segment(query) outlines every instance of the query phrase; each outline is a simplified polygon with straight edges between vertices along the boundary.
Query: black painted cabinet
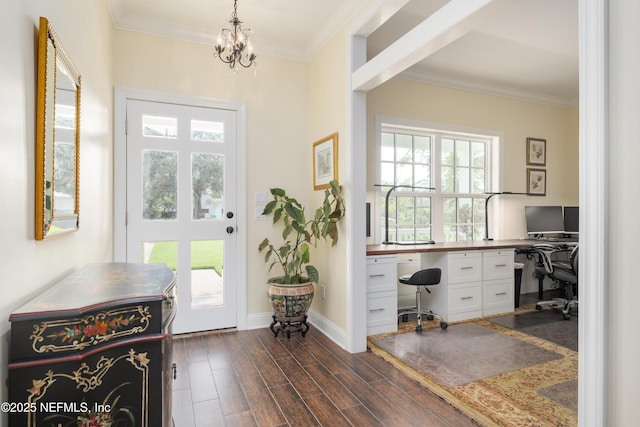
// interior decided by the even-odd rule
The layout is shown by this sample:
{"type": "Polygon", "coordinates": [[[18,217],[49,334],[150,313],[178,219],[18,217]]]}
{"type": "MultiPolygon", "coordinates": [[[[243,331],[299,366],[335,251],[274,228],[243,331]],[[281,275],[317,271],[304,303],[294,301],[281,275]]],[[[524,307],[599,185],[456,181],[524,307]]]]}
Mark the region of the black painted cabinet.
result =
{"type": "Polygon", "coordinates": [[[171,426],[172,324],[176,311],[174,274],[165,264],[104,263],[87,265],[58,283],[10,315],[11,337],[8,371],[10,426],[107,425],[146,427],[171,426]]]}

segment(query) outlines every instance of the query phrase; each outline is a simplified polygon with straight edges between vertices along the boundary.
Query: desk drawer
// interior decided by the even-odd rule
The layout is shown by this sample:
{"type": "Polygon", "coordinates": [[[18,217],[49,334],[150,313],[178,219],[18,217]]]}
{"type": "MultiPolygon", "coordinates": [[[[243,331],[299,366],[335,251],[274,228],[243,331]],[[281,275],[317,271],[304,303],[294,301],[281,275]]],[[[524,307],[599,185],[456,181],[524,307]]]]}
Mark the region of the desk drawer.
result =
{"type": "Polygon", "coordinates": [[[367,257],[367,292],[395,291],[397,286],[397,276],[396,257],[394,256],[386,257],[367,257]]]}
{"type": "Polygon", "coordinates": [[[482,254],[478,252],[473,253],[453,253],[448,255],[448,284],[462,283],[482,280],[482,254]]]}
{"type": "Polygon", "coordinates": [[[371,335],[376,334],[397,331],[397,313],[396,290],[371,294],[367,298],[367,335],[371,335]]]}
{"type": "Polygon", "coordinates": [[[479,281],[478,282],[470,283],[451,285],[448,288],[448,305],[451,315],[467,312],[475,311],[482,312],[482,285],[479,281]]]}
{"type": "Polygon", "coordinates": [[[483,285],[483,314],[484,316],[510,312],[514,310],[514,298],[513,293],[514,287],[513,280],[508,279],[504,280],[485,281],[483,285]]]}
{"type": "Polygon", "coordinates": [[[514,250],[501,250],[499,251],[484,252],[483,263],[483,276],[484,280],[505,279],[513,278],[514,273],[513,269],[514,257],[514,250]]]}

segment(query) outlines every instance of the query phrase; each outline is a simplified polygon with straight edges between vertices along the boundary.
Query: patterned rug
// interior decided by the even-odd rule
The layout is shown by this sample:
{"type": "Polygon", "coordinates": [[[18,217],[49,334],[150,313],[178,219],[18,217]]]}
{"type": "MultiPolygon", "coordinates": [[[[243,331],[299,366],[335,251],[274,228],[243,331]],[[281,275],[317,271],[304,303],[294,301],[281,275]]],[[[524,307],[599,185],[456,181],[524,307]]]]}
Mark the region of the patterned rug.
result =
{"type": "Polygon", "coordinates": [[[420,335],[414,332],[415,322],[403,323],[398,333],[377,335],[368,338],[370,350],[393,364],[483,426],[577,426],[577,399],[578,353],[559,344],[503,326],[486,318],[450,324],[447,330],[441,330],[437,321],[424,322],[424,330],[420,335]]]}

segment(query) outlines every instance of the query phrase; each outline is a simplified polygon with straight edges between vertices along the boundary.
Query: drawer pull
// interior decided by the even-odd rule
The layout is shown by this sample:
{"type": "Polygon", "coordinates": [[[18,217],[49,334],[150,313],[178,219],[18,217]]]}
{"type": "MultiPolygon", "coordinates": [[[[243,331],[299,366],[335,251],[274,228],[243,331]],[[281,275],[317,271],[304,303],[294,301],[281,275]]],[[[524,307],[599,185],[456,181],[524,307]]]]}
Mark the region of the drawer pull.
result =
{"type": "Polygon", "coordinates": [[[505,267],[508,265],[506,264],[496,264],[495,267],[505,267]]]}
{"type": "Polygon", "coordinates": [[[370,278],[385,277],[385,274],[375,274],[373,275],[369,275],[370,278]]]}
{"type": "Polygon", "coordinates": [[[459,299],[463,300],[467,300],[475,298],[472,296],[468,296],[466,297],[462,297],[459,299]]]}
{"type": "Polygon", "coordinates": [[[467,270],[475,268],[472,266],[468,266],[466,267],[462,267],[459,269],[463,270],[467,270]]]}
{"type": "Polygon", "coordinates": [[[494,294],[497,296],[507,295],[507,292],[501,292],[499,293],[494,294]]]}
{"type": "Polygon", "coordinates": [[[368,311],[372,313],[377,312],[381,312],[385,311],[385,308],[379,308],[375,309],[371,309],[368,311]]]}

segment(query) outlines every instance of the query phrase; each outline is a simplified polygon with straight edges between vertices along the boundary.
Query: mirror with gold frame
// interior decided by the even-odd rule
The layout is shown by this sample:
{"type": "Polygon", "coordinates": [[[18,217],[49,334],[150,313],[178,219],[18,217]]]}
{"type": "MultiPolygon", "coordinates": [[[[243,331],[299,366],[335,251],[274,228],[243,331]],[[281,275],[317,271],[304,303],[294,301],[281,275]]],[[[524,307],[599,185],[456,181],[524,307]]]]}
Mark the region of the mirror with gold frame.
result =
{"type": "Polygon", "coordinates": [[[39,25],[37,79],[36,145],[35,226],[35,239],[40,240],[77,230],[79,226],[79,169],[81,77],[66,52],[48,20],[41,16],[39,25]]]}

